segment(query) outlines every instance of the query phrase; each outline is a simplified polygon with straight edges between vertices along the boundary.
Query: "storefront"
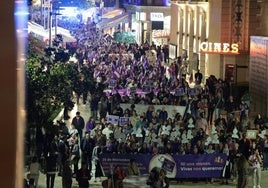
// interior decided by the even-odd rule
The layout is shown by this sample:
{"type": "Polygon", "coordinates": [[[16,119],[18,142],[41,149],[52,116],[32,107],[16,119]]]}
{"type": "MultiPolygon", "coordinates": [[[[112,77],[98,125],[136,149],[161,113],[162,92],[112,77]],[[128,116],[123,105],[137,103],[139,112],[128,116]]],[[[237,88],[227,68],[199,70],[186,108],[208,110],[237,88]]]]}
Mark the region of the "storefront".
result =
{"type": "Polygon", "coordinates": [[[106,34],[113,36],[114,32],[119,31],[129,31],[129,20],[130,22],[129,14],[125,13],[122,9],[115,9],[115,10],[108,12],[102,15],[102,21],[97,24],[96,27],[101,30],[106,34]]]}
{"type": "Polygon", "coordinates": [[[224,1],[220,0],[217,1],[209,0],[205,2],[197,1],[184,1],[176,2],[171,4],[170,53],[174,60],[179,56],[188,61],[189,63],[189,70],[194,72],[198,69],[207,77],[213,75],[218,78],[231,82],[238,83],[248,82],[249,76],[249,36],[257,31],[256,28],[256,22],[258,21],[259,9],[256,9],[260,1],[251,1],[247,0],[243,1],[229,0],[224,1]]]}
{"type": "Polygon", "coordinates": [[[131,31],[135,32],[137,44],[141,44],[147,41],[151,44],[153,42],[158,45],[161,45],[168,44],[169,39],[170,27],[170,22],[171,18],[170,13],[170,7],[158,6],[142,6],[128,5],[126,6],[126,10],[131,16],[130,25],[131,31]]]}

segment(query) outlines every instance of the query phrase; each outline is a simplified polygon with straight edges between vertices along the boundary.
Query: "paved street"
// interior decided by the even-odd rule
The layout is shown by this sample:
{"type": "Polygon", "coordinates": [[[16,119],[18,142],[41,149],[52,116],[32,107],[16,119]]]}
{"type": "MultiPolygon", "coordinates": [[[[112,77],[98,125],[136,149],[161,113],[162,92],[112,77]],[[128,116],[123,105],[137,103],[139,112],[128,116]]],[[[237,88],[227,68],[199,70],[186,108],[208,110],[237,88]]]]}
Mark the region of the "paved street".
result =
{"type": "MultiPolygon", "coordinates": [[[[171,181],[171,185],[170,188],[188,188],[192,187],[201,188],[215,188],[220,186],[222,188],[232,188],[236,187],[236,182],[234,181],[229,181],[229,184],[227,185],[221,185],[219,180],[212,184],[208,184],[204,181],[199,181],[201,182],[193,183],[192,181],[182,182],[184,183],[173,181],[171,181]]],[[[268,171],[263,171],[262,174],[262,182],[261,187],[263,188],[267,188],[268,186],[268,179],[267,177],[268,171]]],[[[46,188],[46,178],[44,174],[41,174],[39,180],[39,184],[38,188],[46,188]]],[[[102,188],[101,183],[99,182],[94,182],[92,179],[90,182],[90,188],[102,188]]],[[[55,188],[60,188],[62,187],[61,182],[61,177],[59,176],[57,176],[55,182],[55,188]]],[[[75,179],[73,179],[73,181],[72,188],[78,188],[78,185],[75,179]]],[[[248,188],[252,188],[251,178],[250,176],[249,181],[248,188]]],[[[104,177],[101,179],[103,180],[106,178],[104,177]]],[[[126,188],[130,188],[128,187],[123,187],[126,188]]],[[[138,188],[143,188],[141,187],[140,187],[138,188]]]]}

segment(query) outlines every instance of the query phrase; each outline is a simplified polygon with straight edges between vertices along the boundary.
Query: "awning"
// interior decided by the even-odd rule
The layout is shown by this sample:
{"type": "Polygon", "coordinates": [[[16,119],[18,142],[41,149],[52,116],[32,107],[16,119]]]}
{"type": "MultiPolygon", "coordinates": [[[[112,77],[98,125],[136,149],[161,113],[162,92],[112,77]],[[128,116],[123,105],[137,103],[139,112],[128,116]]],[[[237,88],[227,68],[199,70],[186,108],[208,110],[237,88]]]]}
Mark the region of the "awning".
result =
{"type": "Polygon", "coordinates": [[[108,19],[113,18],[122,14],[123,14],[124,11],[121,9],[115,9],[117,10],[110,11],[102,15],[102,19],[103,17],[104,19],[107,18],[108,19]]]}
{"type": "Polygon", "coordinates": [[[124,23],[128,23],[129,21],[129,15],[126,13],[125,13],[120,16],[118,16],[114,18],[108,19],[97,24],[97,27],[102,29],[104,28],[115,27],[119,25],[117,24],[124,23]]]}

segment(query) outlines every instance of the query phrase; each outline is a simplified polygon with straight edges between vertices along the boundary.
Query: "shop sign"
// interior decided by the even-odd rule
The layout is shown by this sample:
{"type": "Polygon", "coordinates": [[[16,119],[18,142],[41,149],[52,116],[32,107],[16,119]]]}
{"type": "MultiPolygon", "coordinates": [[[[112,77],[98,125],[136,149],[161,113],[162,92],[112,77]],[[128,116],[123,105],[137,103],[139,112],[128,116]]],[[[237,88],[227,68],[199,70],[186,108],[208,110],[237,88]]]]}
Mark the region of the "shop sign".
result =
{"type": "Polygon", "coordinates": [[[161,13],[151,12],[150,17],[151,15],[151,21],[163,21],[164,20],[164,16],[163,13],[161,13]]]}
{"type": "Polygon", "coordinates": [[[239,45],[236,43],[231,43],[233,44],[227,43],[222,43],[202,42],[200,45],[200,51],[206,53],[224,54],[239,54],[239,45]]]}
{"type": "Polygon", "coordinates": [[[170,33],[170,31],[168,30],[153,30],[152,33],[152,37],[155,38],[164,38],[169,37],[170,33]]]}

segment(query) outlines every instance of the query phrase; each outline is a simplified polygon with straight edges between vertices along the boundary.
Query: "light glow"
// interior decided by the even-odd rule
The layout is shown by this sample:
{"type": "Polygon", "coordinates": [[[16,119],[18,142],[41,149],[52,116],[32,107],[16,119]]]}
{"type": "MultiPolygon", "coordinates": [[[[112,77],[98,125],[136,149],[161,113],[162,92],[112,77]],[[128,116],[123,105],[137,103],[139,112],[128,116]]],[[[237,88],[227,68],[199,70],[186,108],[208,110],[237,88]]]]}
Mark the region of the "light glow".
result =
{"type": "Polygon", "coordinates": [[[230,43],[222,43],[214,42],[216,43],[208,42],[202,42],[200,45],[200,51],[204,53],[211,53],[226,54],[230,53],[231,54],[239,54],[239,45],[236,43],[228,44],[230,43]]]}

